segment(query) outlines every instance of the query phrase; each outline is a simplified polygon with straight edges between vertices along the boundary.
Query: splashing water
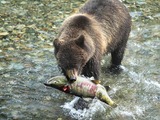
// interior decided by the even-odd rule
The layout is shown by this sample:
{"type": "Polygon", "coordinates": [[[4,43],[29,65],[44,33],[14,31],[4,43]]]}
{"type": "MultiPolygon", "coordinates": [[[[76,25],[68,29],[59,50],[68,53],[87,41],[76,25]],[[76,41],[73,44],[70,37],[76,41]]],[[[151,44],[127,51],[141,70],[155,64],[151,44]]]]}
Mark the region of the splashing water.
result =
{"type": "Polygon", "coordinates": [[[70,116],[73,118],[80,120],[86,120],[90,119],[91,120],[94,114],[96,114],[98,111],[98,113],[102,113],[105,112],[107,107],[109,107],[108,105],[102,102],[95,98],[96,99],[91,100],[91,104],[90,102],[88,106],[89,108],[80,109],[76,110],[74,107],[75,104],[77,104],[78,100],[82,98],[76,97],[70,102],[68,102],[61,106],[62,107],[64,111],[68,111],[70,116]]]}

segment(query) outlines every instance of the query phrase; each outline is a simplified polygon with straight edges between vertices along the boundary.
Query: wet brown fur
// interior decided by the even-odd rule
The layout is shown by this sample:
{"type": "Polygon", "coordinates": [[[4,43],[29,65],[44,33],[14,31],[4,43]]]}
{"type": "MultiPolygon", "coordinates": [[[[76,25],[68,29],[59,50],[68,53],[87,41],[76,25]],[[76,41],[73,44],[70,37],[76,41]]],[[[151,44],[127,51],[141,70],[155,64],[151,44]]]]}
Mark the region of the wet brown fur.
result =
{"type": "Polygon", "coordinates": [[[69,17],[63,22],[56,40],[54,40],[55,53],[58,63],[61,68],[63,73],[67,78],[66,71],[68,69],[76,68],[79,73],[89,77],[93,76],[95,79],[99,79],[100,69],[100,64],[102,57],[105,53],[111,53],[112,58],[111,62],[111,66],[115,66],[116,67],[120,65],[123,58],[124,51],[126,46],[131,27],[131,18],[126,7],[122,3],[117,0],[89,0],[79,11],[79,12],[69,17]]]}

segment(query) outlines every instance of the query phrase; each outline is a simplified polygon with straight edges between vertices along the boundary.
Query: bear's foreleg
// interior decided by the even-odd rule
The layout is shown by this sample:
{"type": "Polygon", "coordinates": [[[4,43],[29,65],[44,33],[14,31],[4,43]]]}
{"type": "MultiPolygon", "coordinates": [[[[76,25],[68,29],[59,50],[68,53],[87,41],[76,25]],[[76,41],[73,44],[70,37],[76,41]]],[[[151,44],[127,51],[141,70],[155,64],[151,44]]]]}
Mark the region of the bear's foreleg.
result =
{"type": "Polygon", "coordinates": [[[112,52],[111,53],[111,66],[109,67],[109,71],[113,73],[120,73],[122,70],[122,68],[120,67],[122,59],[123,59],[124,53],[126,47],[126,43],[122,45],[120,45],[112,52]]]}
{"type": "Polygon", "coordinates": [[[100,75],[100,60],[96,60],[95,58],[91,58],[83,68],[83,69],[81,74],[87,77],[94,77],[94,78],[93,82],[97,84],[100,83],[99,77],[100,75]]]}

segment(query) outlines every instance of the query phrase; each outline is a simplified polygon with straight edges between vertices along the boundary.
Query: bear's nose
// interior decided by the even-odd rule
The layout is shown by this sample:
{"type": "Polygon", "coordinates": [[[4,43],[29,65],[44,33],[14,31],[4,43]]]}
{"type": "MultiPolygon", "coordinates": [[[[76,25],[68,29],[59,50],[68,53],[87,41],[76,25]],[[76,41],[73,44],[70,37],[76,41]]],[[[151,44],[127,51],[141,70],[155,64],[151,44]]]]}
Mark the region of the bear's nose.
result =
{"type": "Polygon", "coordinates": [[[70,80],[71,83],[76,81],[76,77],[71,77],[70,80]]]}
{"type": "Polygon", "coordinates": [[[70,69],[72,70],[67,70],[66,72],[70,82],[72,82],[76,81],[77,77],[77,71],[74,69],[70,69]]]}

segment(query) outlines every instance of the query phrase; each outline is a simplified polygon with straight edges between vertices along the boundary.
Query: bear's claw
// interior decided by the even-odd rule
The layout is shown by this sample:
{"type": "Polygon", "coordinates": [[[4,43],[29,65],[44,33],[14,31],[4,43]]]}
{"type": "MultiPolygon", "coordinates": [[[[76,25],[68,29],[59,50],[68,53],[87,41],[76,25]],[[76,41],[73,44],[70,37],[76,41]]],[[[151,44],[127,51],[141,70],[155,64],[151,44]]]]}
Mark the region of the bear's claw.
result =
{"type": "Polygon", "coordinates": [[[102,82],[99,80],[92,80],[92,82],[96,84],[100,84],[102,82]]]}

